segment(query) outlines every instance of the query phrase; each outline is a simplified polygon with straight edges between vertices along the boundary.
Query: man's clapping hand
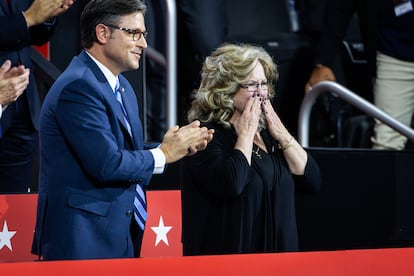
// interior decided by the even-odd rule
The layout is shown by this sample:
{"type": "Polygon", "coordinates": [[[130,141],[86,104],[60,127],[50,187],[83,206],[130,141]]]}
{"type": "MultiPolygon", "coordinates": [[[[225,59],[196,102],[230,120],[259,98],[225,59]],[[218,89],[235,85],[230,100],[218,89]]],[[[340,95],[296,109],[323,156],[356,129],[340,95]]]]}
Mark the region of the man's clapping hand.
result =
{"type": "Polygon", "coordinates": [[[160,146],[161,149],[165,155],[166,159],[166,163],[172,163],[179,160],[185,156],[194,154],[198,151],[203,150],[207,147],[208,143],[212,140],[214,131],[213,129],[208,129],[205,127],[200,127],[200,121],[195,121],[191,123],[182,127],[176,126],[169,129],[166,133],[160,146]]]}

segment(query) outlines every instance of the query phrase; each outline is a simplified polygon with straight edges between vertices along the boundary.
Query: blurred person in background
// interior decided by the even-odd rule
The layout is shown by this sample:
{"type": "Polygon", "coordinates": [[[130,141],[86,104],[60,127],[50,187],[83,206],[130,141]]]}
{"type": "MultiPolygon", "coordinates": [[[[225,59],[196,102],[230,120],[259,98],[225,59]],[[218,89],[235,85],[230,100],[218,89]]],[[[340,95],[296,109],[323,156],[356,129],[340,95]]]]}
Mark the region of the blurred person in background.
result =
{"type": "Polygon", "coordinates": [[[1,118],[1,125],[3,136],[0,142],[0,193],[27,193],[33,176],[33,165],[36,157],[38,145],[38,117],[41,103],[34,76],[30,53],[32,44],[38,46],[48,42],[56,29],[57,21],[57,16],[67,11],[73,4],[75,0],[0,0],[0,65],[6,60],[10,60],[13,66],[22,65],[30,70],[29,82],[26,90],[17,100],[9,104],[1,118]]]}
{"type": "MultiPolygon", "coordinates": [[[[324,80],[335,81],[336,79],[332,66],[346,32],[351,19],[355,12],[358,14],[360,29],[366,52],[368,65],[368,77],[372,79],[373,87],[373,100],[375,105],[389,115],[407,126],[411,126],[414,109],[414,13],[412,0],[333,0],[328,2],[326,10],[326,18],[325,27],[317,46],[318,50],[314,61],[315,67],[305,87],[306,93],[317,83],[324,80]]],[[[402,150],[406,147],[407,138],[381,122],[377,120],[374,127],[374,135],[371,139],[374,149],[402,150]]]]}

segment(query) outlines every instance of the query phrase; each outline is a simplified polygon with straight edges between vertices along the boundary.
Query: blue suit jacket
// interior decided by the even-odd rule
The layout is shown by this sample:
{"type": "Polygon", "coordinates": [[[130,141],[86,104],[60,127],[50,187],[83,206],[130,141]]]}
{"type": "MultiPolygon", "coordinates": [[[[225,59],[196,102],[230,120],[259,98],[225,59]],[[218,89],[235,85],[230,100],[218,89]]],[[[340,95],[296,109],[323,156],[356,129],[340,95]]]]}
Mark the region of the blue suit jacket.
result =
{"type": "Polygon", "coordinates": [[[120,107],[109,84],[101,71],[84,50],[80,55],[74,58],[67,68],[56,81],[45,98],[40,115],[40,133],[41,155],[37,219],[32,252],[39,255],[43,255],[45,259],[77,259],[133,257],[132,238],[137,233],[131,233],[130,226],[133,221],[133,207],[135,184],[147,185],[152,175],[154,167],[154,158],[143,141],[143,135],[136,96],[131,86],[123,76],[119,75],[120,83],[124,90],[122,94],[124,104],[129,117],[133,138],[128,134],[120,107]]]}
{"type": "MultiPolygon", "coordinates": [[[[47,43],[55,31],[56,19],[53,24],[42,24],[28,28],[22,12],[29,8],[34,0],[13,0],[9,1],[9,5],[6,4],[6,0],[0,0],[0,66],[7,59],[11,60],[13,65],[23,64],[27,67],[31,68],[30,81],[25,93],[20,97],[27,97],[27,100],[33,126],[38,129],[38,119],[40,107],[40,101],[34,76],[30,55],[30,45],[41,45],[47,43]]],[[[3,132],[11,125],[13,119],[14,103],[12,103],[5,111],[2,117],[3,132]]]]}

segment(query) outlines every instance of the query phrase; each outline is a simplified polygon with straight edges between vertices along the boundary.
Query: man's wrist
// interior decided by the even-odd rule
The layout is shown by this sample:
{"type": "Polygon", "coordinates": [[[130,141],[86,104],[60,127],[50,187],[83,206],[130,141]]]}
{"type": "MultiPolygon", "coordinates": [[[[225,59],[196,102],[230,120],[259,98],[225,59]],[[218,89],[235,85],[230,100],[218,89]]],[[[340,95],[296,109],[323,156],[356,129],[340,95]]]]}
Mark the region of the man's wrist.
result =
{"type": "Polygon", "coordinates": [[[162,173],[164,171],[166,163],[166,158],[164,153],[161,149],[160,147],[157,147],[149,150],[152,154],[154,159],[154,169],[153,173],[158,174],[162,173]]]}

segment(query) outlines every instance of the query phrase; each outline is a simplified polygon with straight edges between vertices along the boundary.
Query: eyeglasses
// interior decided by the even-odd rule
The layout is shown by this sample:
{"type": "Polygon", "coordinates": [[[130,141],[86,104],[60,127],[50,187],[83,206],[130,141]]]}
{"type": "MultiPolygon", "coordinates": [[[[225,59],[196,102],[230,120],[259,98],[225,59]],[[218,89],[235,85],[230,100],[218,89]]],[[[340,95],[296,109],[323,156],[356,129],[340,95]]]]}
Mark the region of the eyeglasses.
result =
{"type": "Polygon", "coordinates": [[[267,81],[264,81],[260,83],[258,82],[250,82],[243,84],[239,84],[240,86],[241,87],[248,90],[248,91],[253,92],[257,91],[259,89],[259,85],[262,91],[266,91],[268,90],[268,86],[272,84],[271,83],[267,81]]]}
{"type": "Polygon", "coordinates": [[[148,31],[142,32],[136,29],[130,29],[117,26],[111,25],[105,25],[108,27],[115,29],[121,30],[126,32],[130,35],[132,35],[132,39],[133,41],[137,41],[141,39],[141,37],[144,37],[146,39],[148,35],[148,31]]]}

